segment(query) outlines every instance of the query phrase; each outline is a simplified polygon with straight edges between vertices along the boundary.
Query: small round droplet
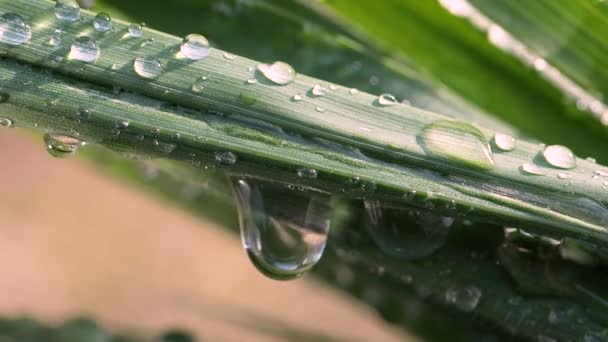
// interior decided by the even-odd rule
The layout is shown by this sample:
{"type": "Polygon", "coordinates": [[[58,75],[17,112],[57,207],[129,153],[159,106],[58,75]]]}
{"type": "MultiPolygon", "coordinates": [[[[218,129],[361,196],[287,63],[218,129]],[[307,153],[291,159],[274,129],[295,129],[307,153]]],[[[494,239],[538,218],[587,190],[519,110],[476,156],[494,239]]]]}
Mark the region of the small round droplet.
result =
{"type": "Polygon", "coordinates": [[[223,55],[224,58],[228,60],[234,60],[236,58],[235,55],[231,54],[227,52],[224,52],[223,55]]]}
{"type": "Polygon", "coordinates": [[[76,0],[57,0],[54,10],[55,15],[57,19],[64,21],[72,22],[78,20],[80,16],[80,8],[76,0]]]}
{"type": "Polygon", "coordinates": [[[112,29],[112,21],[110,15],[106,14],[108,13],[98,13],[95,17],[93,23],[94,28],[98,31],[101,32],[106,32],[112,29]]]}
{"type": "Polygon", "coordinates": [[[137,38],[142,36],[143,34],[143,29],[145,25],[143,23],[141,24],[135,23],[131,23],[128,28],[129,35],[134,38],[137,38]]]}
{"type": "Polygon", "coordinates": [[[312,168],[299,168],[297,171],[298,178],[299,177],[309,179],[316,179],[318,175],[318,171],[312,168]]]}
{"type": "Polygon", "coordinates": [[[12,120],[8,118],[4,118],[0,117],[0,126],[10,128],[13,126],[13,122],[12,120]]]}
{"type": "Polygon", "coordinates": [[[329,89],[333,91],[337,90],[337,86],[333,84],[330,84],[329,87],[329,89]]]}
{"type": "Polygon", "coordinates": [[[296,102],[301,101],[303,99],[301,95],[297,94],[292,96],[292,100],[296,102]]]}
{"type": "Polygon", "coordinates": [[[354,95],[358,93],[359,91],[359,90],[355,88],[351,88],[349,91],[350,96],[351,95],[354,95]]]}
{"type": "Polygon", "coordinates": [[[516,142],[515,138],[507,134],[501,133],[496,133],[494,136],[494,143],[496,147],[503,151],[510,151],[514,149],[516,144],[516,142]]]}
{"type": "Polygon", "coordinates": [[[311,90],[311,93],[315,96],[321,97],[327,94],[327,89],[324,87],[318,84],[315,84],[311,90]]]}
{"type": "Polygon", "coordinates": [[[398,103],[397,99],[393,95],[389,94],[381,94],[378,98],[378,103],[383,106],[390,106],[398,103]]]}
{"type": "Polygon", "coordinates": [[[95,62],[98,58],[100,54],[100,48],[94,40],[87,36],[82,36],[75,38],[71,46],[70,52],[67,57],[72,60],[78,60],[86,63],[90,63],[95,62]]]}
{"type": "Polygon", "coordinates": [[[116,124],[116,128],[121,129],[125,129],[129,127],[129,121],[125,120],[119,120],[116,124]]]}
{"type": "Polygon", "coordinates": [[[279,61],[269,64],[258,64],[257,68],[265,77],[276,84],[281,85],[286,85],[294,81],[296,73],[294,69],[289,64],[279,61]]]}
{"type": "Polygon", "coordinates": [[[487,139],[480,130],[466,123],[449,120],[437,120],[423,128],[420,138],[425,151],[440,158],[465,164],[479,169],[488,170],[494,168],[495,164],[487,139]]]}
{"type": "Polygon", "coordinates": [[[192,60],[199,60],[208,56],[210,50],[208,41],[203,35],[197,34],[190,34],[184,38],[180,47],[181,53],[186,57],[192,60]]]}
{"type": "Polygon", "coordinates": [[[522,172],[526,173],[526,174],[542,176],[546,175],[545,171],[541,168],[531,163],[523,163],[520,168],[522,172]]]}
{"type": "Polygon", "coordinates": [[[545,148],[542,153],[546,161],[551,165],[557,168],[564,169],[571,169],[576,167],[576,160],[571,150],[564,146],[558,145],[550,145],[545,148]]]}
{"type": "Polygon", "coordinates": [[[256,84],[258,82],[257,79],[252,77],[252,78],[247,79],[246,83],[249,84],[256,84]]]}
{"type": "Polygon", "coordinates": [[[206,82],[207,78],[208,77],[203,76],[198,78],[193,82],[191,89],[193,92],[198,93],[202,92],[204,89],[204,83],[206,82]]]}
{"type": "Polygon", "coordinates": [[[15,46],[23,44],[29,42],[31,38],[31,29],[29,25],[23,19],[20,15],[13,13],[6,13],[0,16],[0,42],[15,46]]]}
{"type": "Polygon", "coordinates": [[[562,172],[558,173],[557,177],[560,179],[572,179],[572,176],[570,174],[562,172]]]}
{"type": "Polygon", "coordinates": [[[58,134],[51,134],[45,134],[44,140],[46,147],[48,153],[54,157],[60,158],[64,158],[71,155],[75,153],[79,147],[85,145],[85,142],[79,139],[70,136],[58,134]]]}
{"type": "Polygon", "coordinates": [[[447,303],[454,305],[461,310],[468,312],[474,310],[477,306],[482,295],[482,293],[480,289],[471,285],[470,287],[448,289],[445,294],[445,299],[447,303]]]}
{"type": "Polygon", "coordinates": [[[56,46],[60,44],[61,44],[61,37],[58,35],[52,35],[47,43],[50,46],[56,46]]]}
{"type": "Polygon", "coordinates": [[[163,70],[163,64],[159,60],[152,57],[144,56],[140,56],[135,59],[133,65],[135,72],[140,76],[144,78],[151,79],[156,78],[160,76],[163,70]]]}
{"type": "Polygon", "coordinates": [[[237,159],[236,155],[233,153],[229,151],[224,151],[226,152],[216,152],[215,155],[215,160],[219,163],[223,165],[229,165],[227,166],[233,165],[236,163],[237,159]]]}
{"type": "Polygon", "coordinates": [[[321,112],[325,112],[326,109],[325,108],[320,106],[316,106],[315,109],[315,111],[323,113],[321,112]]]}

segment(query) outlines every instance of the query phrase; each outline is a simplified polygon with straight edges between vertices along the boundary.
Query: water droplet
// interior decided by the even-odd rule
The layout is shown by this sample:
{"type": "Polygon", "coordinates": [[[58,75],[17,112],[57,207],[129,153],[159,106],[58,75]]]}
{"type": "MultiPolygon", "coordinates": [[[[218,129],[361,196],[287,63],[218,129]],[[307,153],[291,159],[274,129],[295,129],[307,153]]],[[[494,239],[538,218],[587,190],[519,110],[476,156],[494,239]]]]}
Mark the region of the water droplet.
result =
{"type": "Polygon", "coordinates": [[[111,70],[115,71],[119,69],[120,67],[117,63],[113,63],[110,68],[111,70]]]}
{"type": "Polygon", "coordinates": [[[496,133],[494,136],[494,143],[500,150],[505,151],[510,151],[514,149],[516,144],[516,142],[515,138],[507,134],[500,133],[496,133]]]}
{"type": "Polygon", "coordinates": [[[119,120],[116,124],[116,128],[121,129],[125,129],[129,127],[129,121],[125,120],[119,120]]]}
{"type": "Polygon", "coordinates": [[[318,84],[315,84],[311,90],[311,93],[315,96],[321,97],[327,94],[327,89],[324,87],[318,84]]]}
{"type": "Polygon", "coordinates": [[[393,95],[389,94],[380,94],[378,98],[378,103],[383,106],[390,106],[398,103],[397,99],[393,95]]]}
{"type": "Polygon", "coordinates": [[[454,222],[453,218],[439,215],[434,213],[396,205],[384,204],[377,200],[363,200],[366,212],[366,228],[377,246],[383,251],[391,256],[408,259],[420,259],[430,255],[439,249],[446,243],[448,235],[454,222]]]}
{"type": "Polygon", "coordinates": [[[299,168],[297,171],[297,175],[302,178],[312,179],[316,179],[318,175],[318,171],[312,168],[299,168]]]}
{"type": "Polygon", "coordinates": [[[152,57],[144,56],[140,56],[135,59],[133,65],[135,72],[140,76],[144,78],[151,79],[156,78],[160,76],[163,70],[163,64],[159,60],[152,57]]]}
{"type": "Polygon", "coordinates": [[[224,151],[226,152],[216,152],[215,155],[215,160],[219,163],[223,165],[227,165],[230,166],[235,164],[237,160],[237,156],[233,153],[229,151],[224,151]]]}
{"type": "Polygon", "coordinates": [[[47,43],[50,46],[56,46],[60,44],[61,44],[61,37],[58,35],[52,35],[47,43]]]}
{"type": "Polygon", "coordinates": [[[228,60],[233,60],[237,57],[236,56],[227,52],[224,52],[223,55],[224,58],[228,60]]]}
{"type": "Polygon", "coordinates": [[[294,69],[289,64],[279,61],[269,64],[258,64],[257,68],[265,77],[276,84],[281,85],[286,85],[293,82],[295,78],[296,73],[294,69]]]}
{"type": "Polygon", "coordinates": [[[431,154],[441,158],[475,167],[481,169],[488,170],[494,168],[494,160],[486,138],[480,130],[468,124],[462,122],[447,120],[438,120],[424,127],[421,135],[421,139],[425,149],[431,154]]]}
{"type": "Polygon", "coordinates": [[[468,286],[470,287],[458,288],[452,288],[447,290],[445,294],[445,299],[447,303],[454,305],[461,310],[468,312],[474,310],[477,306],[481,297],[482,297],[482,293],[480,289],[474,286],[468,286]]]}
{"type": "Polygon", "coordinates": [[[0,42],[15,46],[23,44],[29,42],[31,38],[31,29],[29,25],[23,19],[20,15],[13,13],[6,13],[0,16],[0,42]]]}
{"type": "Polygon", "coordinates": [[[95,17],[93,23],[94,28],[98,31],[101,32],[106,32],[112,29],[112,24],[111,17],[106,13],[101,12],[103,13],[98,13],[95,17]]]}
{"type": "Polygon", "coordinates": [[[132,37],[137,38],[142,36],[143,34],[143,29],[145,25],[146,24],[140,23],[142,24],[135,23],[131,23],[128,28],[129,35],[132,37]]]}
{"type": "Polygon", "coordinates": [[[337,86],[333,84],[330,84],[329,87],[329,89],[333,91],[337,90],[337,86]]]}
{"type": "Polygon", "coordinates": [[[560,179],[572,179],[572,176],[570,174],[561,172],[559,173],[558,173],[557,177],[560,179]]]}
{"type": "Polygon", "coordinates": [[[90,63],[95,62],[98,58],[100,54],[100,49],[97,44],[94,40],[87,36],[82,36],[75,38],[71,46],[70,52],[67,57],[72,60],[78,60],[86,63],[90,63]]]}
{"type": "Polygon", "coordinates": [[[207,39],[203,35],[197,34],[190,34],[184,38],[180,48],[181,53],[186,57],[192,60],[199,60],[206,57],[209,53],[209,43],[207,39]]]}
{"type": "Polygon", "coordinates": [[[585,160],[589,162],[594,164],[597,163],[596,159],[591,157],[587,157],[585,160]]]}
{"type": "Polygon", "coordinates": [[[329,196],[307,192],[293,192],[287,191],[282,187],[239,180],[234,182],[235,196],[238,204],[242,243],[250,259],[259,271],[272,278],[280,280],[286,280],[296,278],[312,268],[321,258],[326,245],[331,219],[333,212],[329,196]]]}
{"type": "Polygon", "coordinates": [[[248,78],[246,82],[248,84],[256,84],[258,82],[257,79],[252,77],[253,78],[248,78]]]}
{"type": "Polygon", "coordinates": [[[293,95],[292,100],[296,102],[301,101],[303,99],[301,95],[295,94],[297,95],[293,95]]]}
{"type": "Polygon", "coordinates": [[[349,94],[354,95],[358,93],[359,91],[359,90],[355,88],[351,88],[349,91],[349,94]]]}
{"type": "Polygon", "coordinates": [[[80,8],[78,4],[75,0],[57,0],[54,10],[55,15],[59,20],[71,22],[78,20],[80,16],[80,8]]]}
{"type": "Polygon", "coordinates": [[[198,78],[193,82],[191,89],[193,92],[198,93],[202,92],[204,89],[204,83],[206,82],[207,78],[208,77],[203,76],[198,78]]]}
{"type": "Polygon", "coordinates": [[[520,168],[523,172],[527,174],[543,176],[547,173],[541,168],[531,163],[523,163],[520,168]]]}
{"type": "Polygon", "coordinates": [[[13,122],[12,120],[8,118],[4,118],[0,117],[0,126],[10,128],[13,126],[13,122]]]}
{"type": "Polygon", "coordinates": [[[44,135],[44,140],[46,147],[48,153],[54,157],[60,158],[64,158],[69,156],[75,153],[79,147],[85,145],[85,142],[79,139],[70,136],[58,134],[49,133],[44,135]]]}
{"type": "Polygon", "coordinates": [[[317,112],[325,112],[326,109],[324,107],[316,106],[315,109],[317,112]]]}
{"type": "Polygon", "coordinates": [[[551,165],[557,168],[566,169],[571,169],[576,167],[576,160],[571,150],[566,147],[559,145],[550,145],[545,148],[542,153],[546,161],[551,165]]]}

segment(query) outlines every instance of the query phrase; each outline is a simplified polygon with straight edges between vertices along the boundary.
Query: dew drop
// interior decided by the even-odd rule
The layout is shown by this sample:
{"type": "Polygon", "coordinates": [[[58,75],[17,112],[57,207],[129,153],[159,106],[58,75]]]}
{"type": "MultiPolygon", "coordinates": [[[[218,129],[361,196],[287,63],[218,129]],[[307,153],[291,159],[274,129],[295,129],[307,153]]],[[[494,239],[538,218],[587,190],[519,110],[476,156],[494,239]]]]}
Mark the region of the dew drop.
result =
{"type": "Polygon", "coordinates": [[[74,154],[80,146],[86,145],[84,141],[70,136],[58,134],[49,133],[44,135],[44,140],[46,147],[47,152],[54,157],[60,158],[64,158],[74,154]]]}
{"type": "Polygon", "coordinates": [[[500,150],[505,151],[510,151],[514,149],[516,144],[516,142],[515,138],[507,134],[501,133],[496,133],[493,138],[495,146],[499,148],[500,150]]]}
{"type": "Polygon", "coordinates": [[[152,57],[144,56],[140,56],[135,59],[133,65],[135,72],[140,76],[144,78],[151,79],[156,78],[160,76],[163,70],[163,64],[159,60],[152,57]]]}
{"type": "Polygon", "coordinates": [[[56,46],[60,44],[61,44],[61,37],[58,35],[52,35],[47,43],[50,46],[56,46]]]}
{"type": "Polygon", "coordinates": [[[566,147],[559,145],[550,145],[545,148],[542,153],[546,161],[551,165],[557,168],[564,169],[571,169],[576,167],[576,160],[571,150],[566,147]]]}
{"type": "Polygon", "coordinates": [[[526,174],[543,176],[546,175],[545,171],[541,168],[531,163],[523,163],[520,168],[522,172],[526,173],[526,174]]]}
{"type": "Polygon", "coordinates": [[[206,82],[207,78],[208,77],[203,76],[198,78],[192,83],[191,90],[196,93],[201,93],[204,89],[204,83],[206,82]]]}
{"type": "Polygon", "coordinates": [[[560,179],[572,179],[572,176],[570,174],[562,172],[558,173],[557,177],[560,179]]]}
{"type": "Polygon", "coordinates": [[[4,118],[0,117],[0,126],[3,127],[11,128],[13,126],[13,122],[12,120],[8,118],[4,118]]]}
{"type": "Polygon", "coordinates": [[[237,160],[237,156],[233,153],[229,151],[225,151],[223,152],[216,152],[215,155],[215,160],[220,164],[230,166],[235,164],[237,160]]]}
{"type": "Polygon", "coordinates": [[[296,73],[294,69],[289,64],[279,61],[269,64],[258,64],[257,68],[265,77],[274,83],[280,85],[286,85],[291,83],[294,81],[296,73]]]}
{"type": "Polygon", "coordinates": [[[327,94],[327,89],[324,87],[318,84],[315,84],[311,90],[311,93],[315,96],[321,97],[327,94]]]}
{"type": "Polygon", "coordinates": [[[70,52],[67,57],[72,60],[78,60],[86,63],[90,63],[94,62],[99,58],[100,52],[100,48],[94,40],[87,36],[82,36],[75,38],[71,46],[70,52]]]}
{"type": "Polygon", "coordinates": [[[258,82],[257,79],[252,77],[253,78],[248,78],[246,82],[248,84],[256,84],[258,82]]]}
{"type": "Polygon", "coordinates": [[[467,312],[474,310],[477,306],[482,295],[482,293],[480,289],[474,286],[468,286],[470,287],[458,288],[452,288],[447,290],[445,294],[445,299],[447,303],[454,305],[461,310],[467,312]]]}
{"type": "Polygon", "coordinates": [[[297,171],[297,173],[298,177],[302,178],[311,179],[316,179],[318,175],[318,171],[312,168],[299,168],[297,171]]]}
{"type": "Polygon", "coordinates": [[[94,28],[98,31],[101,32],[106,32],[112,29],[112,21],[110,15],[106,14],[108,13],[98,13],[95,17],[93,23],[94,28]]]}
{"type": "Polygon", "coordinates": [[[438,120],[424,127],[420,136],[423,146],[427,152],[438,157],[467,165],[484,170],[492,169],[495,165],[492,154],[486,139],[482,132],[478,129],[468,124],[459,121],[443,120],[438,120]]]}
{"type": "Polygon", "coordinates": [[[237,57],[236,56],[227,52],[224,52],[223,55],[224,58],[228,60],[233,60],[237,57]]]}
{"type": "Polygon", "coordinates": [[[31,29],[28,23],[26,23],[20,15],[13,13],[6,13],[0,16],[0,42],[15,46],[23,44],[29,42],[31,38],[31,29]]]}
{"type": "Polygon", "coordinates": [[[145,25],[146,24],[140,23],[142,24],[135,23],[131,23],[128,28],[129,35],[134,38],[137,38],[142,36],[143,34],[143,29],[145,25]]]}
{"type": "Polygon", "coordinates": [[[358,93],[359,91],[359,90],[355,88],[351,88],[349,91],[350,96],[351,95],[354,95],[358,93]]]}
{"type": "Polygon", "coordinates": [[[301,101],[303,99],[301,95],[297,94],[292,96],[292,100],[296,102],[301,101]]]}
{"type": "Polygon", "coordinates": [[[333,210],[329,196],[307,192],[294,192],[286,191],[283,187],[260,183],[239,180],[233,182],[235,195],[239,211],[242,243],[251,261],[259,271],[269,277],[279,280],[289,280],[300,276],[313,267],[321,258],[326,245],[333,210]]]}
{"type": "Polygon", "coordinates": [[[208,41],[203,35],[197,34],[190,34],[184,38],[181,44],[180,49],[181,53],[186,57],[192,60],[199,60],[204,58],[208,55],[210,50],[208,41]]]}
{"type": "Polygon", "coordinates": [[[80,8],[76,0],[57,0],[54,10],[55,15],[57,19],[64,21],[73,22],[79,19],[80,15],[80,8]]]}
{"type": "Polygon", "coordinates": [[[365,226],[375,243],[381,250],[389,255],[410,260],[419,259],[427,257],[442,247],[445,243],[454,221],[452,217],[443,216],[433,213],[396,205],[384,204],[377,200],[364,200],[366,215],[365,226]]]}
{"type": "Polygon", "coordinates": [[[315,111],[320,112],[325,112],[326,109],[325,108],[320,106],[316,106],[315,109],[315,111]]]}
{"type": "Polygon", "coordinates": [[[125,120],[118,120],[116,124],[116,128],[121,129],[125,129],[129,127],[129,121],[125,120]]]}
{"type": "Polygon", "coordinates": [[[380,94],[377,100],[380,105],[385,106],[390,106],[398,103],[397,99],[393,95],[389,94],[380,94]]]}

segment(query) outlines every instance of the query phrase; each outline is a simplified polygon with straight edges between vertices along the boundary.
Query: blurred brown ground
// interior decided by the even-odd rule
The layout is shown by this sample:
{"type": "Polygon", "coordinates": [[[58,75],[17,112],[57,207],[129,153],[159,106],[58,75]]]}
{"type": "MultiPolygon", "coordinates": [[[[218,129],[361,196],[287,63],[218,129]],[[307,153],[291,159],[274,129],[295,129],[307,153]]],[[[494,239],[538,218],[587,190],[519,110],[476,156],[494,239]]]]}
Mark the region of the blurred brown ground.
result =
{"type": "Polygon", "coordinates": [[[244,254],[236,237],[210,223],[205,223],[149,195],[104,175],[85,162],[74,160],[57,160],[46,154],[42,144],[16,130],[2,129],[0,133],[0,303],[0,316],[28,314],[51,323],[57,323],[74,316],[87,315],[97,320],[106,328],[116,331],[131,331],[155,334],[169,328],[182,327],[209,341],[264,341],[301,340],[391,341],[412,339],[404,333],[385,323],[371,310],[338,291],[319,283],[308,277],[290,282],[272,281],[257,273],[244,254]]]}

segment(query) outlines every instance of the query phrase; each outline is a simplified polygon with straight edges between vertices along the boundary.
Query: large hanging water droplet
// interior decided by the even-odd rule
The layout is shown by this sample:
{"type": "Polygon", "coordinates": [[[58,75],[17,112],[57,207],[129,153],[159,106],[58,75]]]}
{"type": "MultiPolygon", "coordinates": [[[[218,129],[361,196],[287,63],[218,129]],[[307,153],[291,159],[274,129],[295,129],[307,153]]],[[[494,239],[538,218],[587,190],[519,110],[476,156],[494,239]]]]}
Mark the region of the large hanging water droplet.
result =
{"type": "Polygon", "coordinates": [[[383,106],[390,106],[398,103],[397,99],[393,95],[389,94],[380,94],[378,98],[378,104],[382,105],[383,106]]]}
{"type": "Polygon", "coordinates": [[[550,145],[545,148],[542,153],[546,161],[551,165],[557,168],[566,169],[571,169],[576,167],[576,160],[571,150],[564,146],[558,145],[550,145]]]}
{"type": "Polygon", "coordinates": [[[9,128],[13,126],[13,122],[12,120],[8,118],[4,118],[0,117],[0,125],[1,127],[5,127],[9,128]]]}
{"type": "Polygon", "coordinates": [[[468,312],[474,310],[477,306],[482,295],[482,293],[480,289],[471,285],[470,287],[458,288],[452,288],[447,290],[445,294],[445,298],[447,303],[455,305],[455,306],[463,311],[468,312]]]}
{"type": "Polygon", "coordinates": [[[199,60],[205,57],[209,54],[209,43],[207,39],[203,36],[199,34],[190,34],[184,38],[182,43],[180,47],[180,52],[186,57],[192,60],[199,60]]]}
{"type": "Polygon", "coordinates": [[[363,200],[366,212],[366,227],[372,238],[380,249],[391,256],[408,259],[420,259],[430,255],[442,247],[445,243],[454,221],[452,217],[442,216],[438,214],[406,207],[402,207],[395,205],[383,204],[377,200],[363,200]]]}
{"type": "Polygon", "coordinates": [[[79,147],[83,146],[85,142],[79,139],[69,136],[58,134],[54,134],[50,133],[44,135],[44,140],[46,147],[48,153],[54,157],[60,158],[64,158],[69,156],[75,153],[79,147]]]}
{"type": "Polygon", "coordinates": [[[279,85],[286,85],[294,81],[296,73],[294,69],[289,64],[279,61],[272,64],[258,64],[257,68],[264,76],[273,82],[279,85]]]}
{"type": "Polygon", "coordinates": [[[315,193],[295,191],[286,191],[282,187],[242,180],[234,181],[234,188],[238,206],[242,241],[244,247],[249,257],[258,270],[269,277],[280,280],[286,280],[296,278],[312,268],[321,258],[326,245],[331,219],[333,212],[329,196],[315,193]]]}
{"type": "Polygon", "coordinates": [[[87,36],[82,36],[75,38],[71,46],[70,52],[67,57],[72,60],[78,60],[83,62],[90,63],[95,62],[99,58],[100,52],[100,48],[94,40],[87,36]]]}
{"type": "Polygon", "coordinates": [[[494,143],[497,148],[503,151],[510,151],[514,149],[516,144],[516,142],[515,138],[507,134],[501,133],[496,133],[494,136],[494,143]]]}
{"type": "Polygon", "coordinates": [[[96,30],[100,32],[105,32],[109,31],[112,27],[112,23],[110,15],[106,13],[98,13],[93,21],[93,25],[96,30]]]}
{"type": "Polygon", "coordinates": [[[59,20],[71,22],[78,20],[80,16],[80,8],[78,4],[75,0],[57,0],[54,10],[55,15],[59,20]]]}
{"type": "Polygon", "coordinates": [[[0,16],[0,42],[15,46],[23,44],[28,42],[31,38],[31,29],[29,25],[23,19],[20,15],[13,13],[6,13],[0,16]]]}
{"type": "Polygon", "coordinates": [[[152,57],[144,56],[140,56],[135,59],[133,65],[135,72],[140,76],[144,78],[151,79],[157,78],[162,74],[163,68],[163,64],[159,60],[152,57]]]}
{"type": "Polygon", "coordinates": [[[135,23],[131,23],[128,28],[129,35],[132,37],[137,38],[142,36],[143,34],[143,29],[145,25],[143,23],[141,24],[135,23]]]}
{"type": "Polygon", "coordinates": [[[420,136],[423,146],[427,152],[438,157],[484,170],[492,169],[495,165],[491,151],[486,138],[480,130],[468,124],[459,121],[443,120],[438,120],[424,127],[420,136]]]}

